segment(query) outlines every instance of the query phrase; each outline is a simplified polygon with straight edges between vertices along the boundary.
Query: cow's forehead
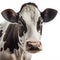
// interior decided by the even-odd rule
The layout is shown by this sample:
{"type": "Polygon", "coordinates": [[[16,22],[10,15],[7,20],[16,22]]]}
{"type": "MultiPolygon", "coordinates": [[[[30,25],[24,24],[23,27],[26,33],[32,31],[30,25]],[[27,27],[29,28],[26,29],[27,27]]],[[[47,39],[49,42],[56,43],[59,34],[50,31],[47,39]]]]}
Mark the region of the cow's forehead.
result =
{"type": "Polygon", "coordinates": [[[22,15],[22,17],[27,23],[31,21],[31,20],[35,22],[35,21],[39,20],[38,19],[41,15],[39,9],[33,5],[27,5],[23,7],[23,8],[19,13],[19,19],[22,15]]]}
{"type": "Polygon", "coordinates": [[[27,3],[23,4],[20,11],[27,5],[32,5],[36,7],[37,8],[38,8],[36,4],[34,3],[28,2],[30,3],[27,3]]]}

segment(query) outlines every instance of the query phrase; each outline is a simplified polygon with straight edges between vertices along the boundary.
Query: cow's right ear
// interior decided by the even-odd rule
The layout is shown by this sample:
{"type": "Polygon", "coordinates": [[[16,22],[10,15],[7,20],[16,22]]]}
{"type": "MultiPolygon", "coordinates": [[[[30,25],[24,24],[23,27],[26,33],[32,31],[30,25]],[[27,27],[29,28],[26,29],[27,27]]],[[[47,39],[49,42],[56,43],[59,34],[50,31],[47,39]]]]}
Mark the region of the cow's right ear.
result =
{"type": "Polygon", "coordinates": [[[1,12],[1,13],[4,18],[8,21],[14,23],[14,22],[18,22],[18,18],[17,14],[14,10],[10,9],[7,9],[1,12]]]}

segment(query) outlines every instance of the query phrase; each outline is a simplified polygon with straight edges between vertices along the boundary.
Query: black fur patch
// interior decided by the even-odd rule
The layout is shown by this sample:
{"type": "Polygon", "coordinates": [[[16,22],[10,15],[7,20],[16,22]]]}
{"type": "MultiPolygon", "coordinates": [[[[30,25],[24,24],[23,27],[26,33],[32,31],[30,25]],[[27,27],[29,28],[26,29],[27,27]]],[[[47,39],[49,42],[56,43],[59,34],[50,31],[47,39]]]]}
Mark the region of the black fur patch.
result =
{"type": "Polygon", "coordinates": [[[3,33],[2,34],[3,30],[0,30],[0,37],[1,37],[3,33]]]}
{"type": "Polygon", "coordinates": [[[10,50],[12,54],[14,49],[18,49],[19,48],[18,45],[19,40],[18,37],[18,26],[15,24],[10,24],[7,29],[5,35],[3,39],[5,42],[4,46],[4,50],[6,50],[8,47],[10,50]]]}
{"type": "Polygon", "coordinates": [[[38,32],[40,30],[40,26],[41,20],[40,22],[40,18],[39,16],[37,23],[37,28],[38,32]]]}
{"type": "Polygon", "coordinates": [[[39,17],[37,23],[37,31],[40,31],[40,35],[42,35],[42,23],[44,23],[40,20],[42,20],[41,17],[39,17]]]}
{"type": "Polygon", "coordinates": [[[2,49],[4,48],[0,48],[0,51],[4,50],[2,49]]]}

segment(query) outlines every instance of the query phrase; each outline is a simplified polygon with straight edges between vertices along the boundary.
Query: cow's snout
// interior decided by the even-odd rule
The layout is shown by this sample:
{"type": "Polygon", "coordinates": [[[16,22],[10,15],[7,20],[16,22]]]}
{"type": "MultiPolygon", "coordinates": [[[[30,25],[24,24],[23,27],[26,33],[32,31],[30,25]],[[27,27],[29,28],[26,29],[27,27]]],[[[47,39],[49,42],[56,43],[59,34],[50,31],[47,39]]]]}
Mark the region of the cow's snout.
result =
{"type": "Polygon", "coordinates": [[[40,41],[27,41],[26,44],[26,50],[31,53],[35,53],[42,50],[42,45],[40,41]]]}

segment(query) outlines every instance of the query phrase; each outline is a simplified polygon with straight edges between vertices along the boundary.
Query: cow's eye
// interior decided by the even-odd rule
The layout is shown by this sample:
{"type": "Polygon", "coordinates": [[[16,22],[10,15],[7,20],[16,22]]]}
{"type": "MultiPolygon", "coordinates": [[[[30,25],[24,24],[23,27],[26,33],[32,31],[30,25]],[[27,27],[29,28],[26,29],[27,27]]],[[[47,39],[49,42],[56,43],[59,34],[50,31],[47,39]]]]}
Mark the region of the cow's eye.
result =
{"type": "Polygon", "coordinates": [[[40,29],[40,21],[41,23],[40,18],[39,16],[37,23],[37,31],[41,30],[40,29]]]}
{"type": "Polygon", "coordinates": [[[20,26],[20,32],[21,30],[20,35],[23,36],[23,34],[27,32],[27,29],[26,24],[23,18],[21,17],[18,22],[20,26]]]}
{"type": "Polygon", "coordinates": [[[39,34],[42,34],[42,24],[43,22],[41,17],[39,17],[37,23],[37,31],[41,33],[39,34]]]}

